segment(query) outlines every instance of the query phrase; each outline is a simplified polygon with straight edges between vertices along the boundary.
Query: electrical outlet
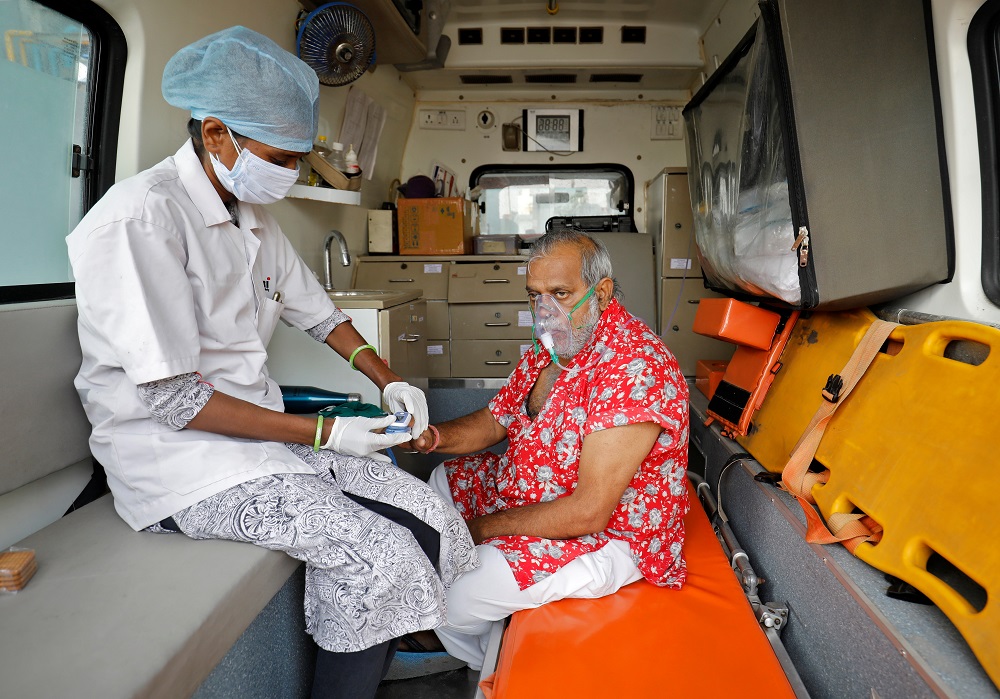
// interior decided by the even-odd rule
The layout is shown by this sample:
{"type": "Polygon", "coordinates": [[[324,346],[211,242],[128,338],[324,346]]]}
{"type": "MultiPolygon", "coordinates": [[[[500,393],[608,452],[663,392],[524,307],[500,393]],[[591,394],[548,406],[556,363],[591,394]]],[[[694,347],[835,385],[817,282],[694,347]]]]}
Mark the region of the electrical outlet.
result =
{"type": "Polygon", "coordinates": [[[659,106],[653,106],[651,113],[651,140],[679,140],[683,138],[681,107],[659,106]]]}
{"type": "Polygon", "coordinates": [[[464,110],[440,110],[422,109],[418,111],[418,123],[420,129],[447,130],[457,130],[464,131],[466,128],[466,114],[464,110]]]}

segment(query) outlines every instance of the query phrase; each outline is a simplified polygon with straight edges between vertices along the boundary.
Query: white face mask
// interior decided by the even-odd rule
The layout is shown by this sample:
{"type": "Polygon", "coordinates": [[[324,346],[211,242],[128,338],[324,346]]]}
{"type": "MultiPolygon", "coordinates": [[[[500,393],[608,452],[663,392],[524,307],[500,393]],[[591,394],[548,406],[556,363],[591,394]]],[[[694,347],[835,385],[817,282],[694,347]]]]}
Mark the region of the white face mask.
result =
{"type": "Polygon", "coordinates": [[[232,170],[227,169],[216,154],[209,154],[215,174],[224,188],[236,196],[240,201],[253,204],[269,204],[280,200],[286,196],[292,185],[296,182],[299,172],[298,167],[291,169],[267,162],[246,149],[239,146],[231,132],[228,132],[239,154],[232,170]]]}

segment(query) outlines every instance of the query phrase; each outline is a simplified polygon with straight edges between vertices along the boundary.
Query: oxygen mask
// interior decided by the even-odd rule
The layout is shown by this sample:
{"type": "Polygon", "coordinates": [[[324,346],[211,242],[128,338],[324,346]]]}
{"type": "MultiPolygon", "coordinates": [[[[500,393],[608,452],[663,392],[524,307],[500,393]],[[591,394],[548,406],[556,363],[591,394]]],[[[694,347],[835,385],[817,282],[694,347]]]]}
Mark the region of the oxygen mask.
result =
{"type": "Polygon", "coordinates": [[[566,369],[559,361],[559,357],[566,359],[575,355],[586,341],[586,337],[577,338],[577,328],[574,324],[573,315],[594,293],[593,286],[582,299],[568,312],[562,306],[554,297],[548,294],[538,294],[531,305],[534,320],[533,331],[536,339],[549,354],[552,359],[561,369],[566,369]]]}

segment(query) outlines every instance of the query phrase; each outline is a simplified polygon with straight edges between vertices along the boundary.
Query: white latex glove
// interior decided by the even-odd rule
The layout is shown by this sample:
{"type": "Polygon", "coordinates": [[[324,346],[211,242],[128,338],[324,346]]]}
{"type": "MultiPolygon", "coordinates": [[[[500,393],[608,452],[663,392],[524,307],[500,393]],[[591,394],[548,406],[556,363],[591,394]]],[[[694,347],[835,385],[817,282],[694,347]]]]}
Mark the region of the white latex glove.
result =
{"type": "Polygon", "coordinates": [[[412,435],[421,435],[427,428],[429,421],[429,415],[425,395],[421,390],[404,382],[394,382],[385,386],[383,390],[383,397],[391,412],[396,412],[404,410],[410,413],[413,419],[411,431],[412,435]]]}
{"type": "Polygon", "coordinates": [[[387,456],[377,453],[377,451],[408,441],[412,438],[410,433],[383,434],[371,430],[384,429],[395,421],[393,414],[379,418],[353,417],[337,417],[328,439],[322,448],[347,455],[371,458],[382,461],[391,461],[387,456]]]}

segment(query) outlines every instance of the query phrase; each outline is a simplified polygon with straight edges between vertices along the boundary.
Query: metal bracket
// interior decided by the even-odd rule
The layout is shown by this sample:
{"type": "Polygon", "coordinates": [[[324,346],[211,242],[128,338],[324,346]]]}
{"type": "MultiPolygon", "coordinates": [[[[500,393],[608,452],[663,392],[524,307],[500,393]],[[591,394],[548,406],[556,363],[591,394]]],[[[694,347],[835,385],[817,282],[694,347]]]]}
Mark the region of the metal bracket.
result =
{"type": "Polygon", "coordinates": [[[81,172],[93,170],[94,164],[94,160],[89,155],[83,154],[81,146],[74,143],[72,147],[71,164],[71,177],[76,178],[80,177],[81,172]]]}
{"type": "Polygon", "coordinates": [[[767,603],[755,603],[753,606],[759,624],[765,629],[772,629],[780,634],[781,630],[787,622],[789,610],[787,605],[782,606],[776,602],[769,602],[767,603]]]}
{"type": "Polygon", "coordinates": [[[444,26],[451,8],[451,0],[424,0],[424,13],[423,17],[425,33],[423,38],[427,48],[427,55],[425,59],[419,62],[394,65],[401,72],[410,72],[443,68],[446,59],[451,47],[451,39],[443,33],[444,26]]]}

